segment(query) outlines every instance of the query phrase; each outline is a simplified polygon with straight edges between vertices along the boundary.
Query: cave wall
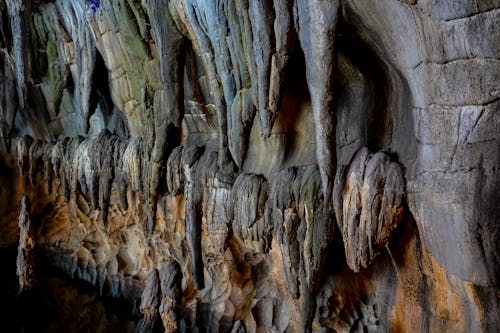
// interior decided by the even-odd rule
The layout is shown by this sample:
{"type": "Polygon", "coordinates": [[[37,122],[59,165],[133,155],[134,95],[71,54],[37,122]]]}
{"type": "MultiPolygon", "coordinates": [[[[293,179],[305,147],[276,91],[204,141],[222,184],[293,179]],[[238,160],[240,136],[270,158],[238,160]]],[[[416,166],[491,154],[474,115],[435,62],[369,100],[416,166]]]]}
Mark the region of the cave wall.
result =
{"type": "Polygon", "coordinates": [[[494,331],[499,324],[499,235],[500,89],[500,5],[499,1],[299,0],[234,1],[174,0],[59,0],[53,1],[1,0],[0,68],[2,77],[0,113],[1,165],[0,246],[19,245],[24,254],[27,234],[33,235],[35,255],[67,276],[89,283],[100,293],[132,302],[144,317],[136,328],[147,332],[160,322],[167,331],[247,332],[408,331],[494,331]],[[22,196],[32,204],[21,210],[22,196]],[[20,222],[27,213],[31,224],[20,222]]]}

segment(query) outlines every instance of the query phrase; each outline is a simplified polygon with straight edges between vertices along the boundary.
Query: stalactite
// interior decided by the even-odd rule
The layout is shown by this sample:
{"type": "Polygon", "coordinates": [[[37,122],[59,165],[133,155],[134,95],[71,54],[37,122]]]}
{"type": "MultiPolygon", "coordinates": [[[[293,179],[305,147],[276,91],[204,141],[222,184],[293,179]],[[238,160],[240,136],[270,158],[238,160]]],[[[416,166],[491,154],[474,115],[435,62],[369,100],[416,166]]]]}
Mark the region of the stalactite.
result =
{"type": "Polygon", "coordinates": [[[115,174],[114,177],[114,183],[118,190],[120,195],[120,201],[121,205],[124,210],[128,210],[129,205],[127,196],[128,188],[125,178],[123,167],[124,163],[124,155],[128,142],[129,141],[121,140],[116,142],[114,149],[114,154],[113,158],[114,162],[113,169],[115,174]]]}
{"type": "Polygon", "coordinates": [[[99,181],[99,206],[101,210],[103,221],[106,225],[109,212],[109,204],[113,181],[115,177],[114,159],[114,152],[118,138],[115,136],[111,136],[108,130],[103,130],[99,135],[96,141],[100,151],[100,160],[98,165],[99,181]]]}
{"type": "Polygon", "coordinates": [[[273,0],[275,17],[274,20],[274,26],[275,53],[272,55],[271,62],[269,90],[269,101],[267,107],[270,113],[277,113],[281,100],[282,88],[286,70],[290,56],[290,55],[294,48],[293,15],[293,0],[273,0]]]}
{"type": "Polygon", "coordinates": [[[10,20],[11,31],[12,35],[13,56],[14,60],[17,84],[17,92],[19,107],[20,110],[24,110],[27,96],[27,80],[29,80],[29,53],[26,48],[30,45],[28,41],[28,35],[26,17],[30,5],[30,1],[24,0],[6,0],[7,9],[10,20]]]}
{"type": "Polygon", "coordinates": [[[28,178],[30,182],[31,186],[35,187],[36,185],[36,177],[39,169],[41,169],[39,165],[40,160],[41,156],[40,154],[44,144],[45,143],[41,140],[35,140],[31,145],[29,149],[29,165],[28,178]]]}
{"type": "Polygon", "coordinates": [[[234,99],[228,109],[228,147],[233,158],[237,166],[241,168],[246,156],[251,128],[253,124],[256,111],[257,101],[255,90],[252,86],[252,82],[256,82],[256,62],[254,57],[253,46],[252,27],[249,15],[249,5],[248,0],[227,1],[227,16],[229,31],[229,38],[226,38],[233,69],[233,73],[236,92],[234,99]]]}
{"type": "Polygon", "coordinates": [[[245,160],[248,148],[249,133],[253,124],[255,114],[255,110],[250,92],[248,89],[243,89],[238,92],[228,113],[228,125],[230,129],[228,132],[228,139],[229,149],[237,166],[241,168],[245,160]]]}
{"type": "MultiPolygon", "coordinates": [[[[233,172],[232,160],[228,148],[227,121],[227,106],[231,104],[234,96],[226,92],[225,101],[223,93],[229,89],[222,81],[222,88],[219,79],[215,56],[225,57],[217,60],[221,61],[225,61],[229,60],[228,54],[214,54],[214,50],[219,52],[228,53],[225,48],[214,43],[210,38],[216,38],[221,42],[227,28],[220,12],[216,11],[216,4],[211,2],[199,2],[196,0],[185,0],[184,7],[184,14],[189,20],[191,36],[191,41],[196,41],[195,45],[201,56],[206,69],[215,104],[215,109],[217,117],[218,141],[218,160],[219,168],[224,172],[229,174],[233,172]],[[212,20],[209,25],[203,18],[212,20]],[[211,34],[207,33],[210,29],[214,29],[211,34]]],[[[226,65],[218,67],[224,72],[228,70],[226,65]]]]}
{"type": "MultiPolygon", "coordinates": [[[[3,79],[2,85],[0,87],[0,142],[2,145],[4,151],[10,151],[13,132],[15,119],[17,112],[18,104],[15,100],[14,96],[16,96],[17,83],[15,73],[15,65],[13,60],[4,47],[7,45],[1,45],[7,41],[0,41],[0,51],[2,55],[0,58],[0,73],[3,79]]],[[[3,27],[3,17],[0,21],[3,27]]],[[[3,28],[0,28],[0,31],[4,34],[3,28]]]]}
{"type": "MultiPolygon", "coordinates": [[[[156,118],[155,122],[162,126],[155,129],[159,138],[166,134],[166,126],[170,121],[178,128],[181,124],[182,118],[184,114],[182,85],[184,56],[184,38],[177,28],[171,16],[168,6],[168,1],[154,1],[149,0],[145,1],[151,24],[152,31],[158,50],[160,65],[160,73],[162,81],[164,85],[164,94],[162,94],[162,105],[166,109],[155,110],[156,118]]],[[[159,149],[166,143],[160,140],[157,144],[159,149]]]]}
{"type": "Polygon", "coordinates": [[[316,156],[322,180],[323,197],[328,201],[331,196],[336,169],[336,151],[335,140],[336,116],[333,110],[333,100],[334,92],[333,79],[335,71],[335,44],[339,1],[325,1],[317,0],[311,1],[299,0],[298,5],[299,37],[306,60],[306,73],[311,101],[312,114],[315,126],[316,148],[316,156]]]}
{"type": "Polygon", "coordinates": [[[185,56],[185,39],[178,30],[172,18],[169,10],[167,1],[146,1],[146,5],[151,23],[152,31],[156,43],[159,56],[160,66],[160,74],[163,85],[163,88],[159,95],[160,102],[159,107],[154,108],[155,139],[151,155],[151,172],[149,189],[153,204],[154,216],[156,213],[157,194],[161,185],[161,181],[164,177],[164,165],[168,157],[168,147],[173,144],[168,141],[170,131],[176,131],[173,127],[168,125],[171,123],[176,127],[180,127],[182,119],[184,115],[184,106],[183,79],[185,56]]]}
{"type": "Polygon", "coordinates": [[[252,23],[253,43],[253,50],[256,63],[257,75],[257,80],[253,86],[256,91],[255,95],[257,103],[258,111],[263,130],[263,136],[268,137],[273,126],[276,115],[276,110],[269,110],[269,88],[270,84],[269,79],[271,72],[271,49],[268,45],[272,45],[273,34],[273,9],[271,0],[266,0],[262,1],[249,1],[249,16],[252,23]]]}
{"type": "Polygon", "coordinates": [[[143,172],[141,164],[144,157],[143,152],[144,144],[142,138],[131,138],[125,150],[123,157],[123,171],[125,179],[127,184],[133,191],[137,192],[141,192],[143,188],[143,181],[142,183],[143,176],[143,172]]]}
{"type": "Polygon", "coordinates": [[[81,124],[83,133],[87,133],[89,129],[89,121],[95,110],[91,110],[91,95],[94,82],[92,82],[96,60],[96,50],[95,39],[89,26],[89,22],[86,15],[86,6],[80,1],[69,2],[57,1],[58,15],[64,18],[60,20],[64,26],[64,30],[70,34],[76,50],[75,59],[76,64],[75,87],[75,100],[81,119],[81,124]]]}
{"type": "Polygon", "coordinates": [[[100,209],[102,213],[102,220],[106,224],[113,186],[120,190],[120,202],[125,211],[128,207],[127,190],[129,186],[135,191],[142,191],[142,181],[143,167],[141,159],[142,149],[141,140],[123,140],[105,129],[97,137],[90,139],[84,139],[80,137],[62,139],[54,142],[35,141],[27,135],[18,141],[17,146],[18,166],[21,174],[25,174],[30,181],[31,186],[35,186],[36,180],[40,171],[44,171],[43,176],[48,182],[47,187],[48,194],[51,194],[52,176],[60,179],[62,188],[67,201],[76,200],[80,194],[86,195],[88,192],[93,209],[100,209]]]}

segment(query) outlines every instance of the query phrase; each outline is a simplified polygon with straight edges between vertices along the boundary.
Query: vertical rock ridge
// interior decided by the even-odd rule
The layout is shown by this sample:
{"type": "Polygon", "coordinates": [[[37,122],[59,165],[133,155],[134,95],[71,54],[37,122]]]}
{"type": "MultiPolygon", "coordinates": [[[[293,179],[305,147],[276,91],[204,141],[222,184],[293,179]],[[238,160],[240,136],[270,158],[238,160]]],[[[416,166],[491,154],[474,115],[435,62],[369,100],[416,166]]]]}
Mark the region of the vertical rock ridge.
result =
{"type": "Polygon", "coordinates": [[[10,26],[12,37],[12,54],[14,62],[16,85],[18,99],[19,109],[24,110],[27,96],[28,75],[30,70],[29,65],[30,58],[28,58],[30,53],[27,48],[29,47],[27,26],[27,22],[26,18],[29,12],[30,1],[24,0],[9,0],[5,2],[7,8],[7,12],[10,20],[10,26]]]}
{"type": "Polygon", "coordinates": [[[30,218],[31,203],[28,196],[24,195],[21,200],[21,209],[19,213],[18,225],[20,230],[20,232],[17,259],[16,264],[17,268],[16,272],[19,280],[19,294],[30,290],[34,282],[34,256],[35,240],[30,218]]]}
{"type": "Polygon", "coordinates": [[[322,180],[322,186],[323,194],[326,199],[330,198],[334,181],[336,166],[335,138],[336,116],[333,110],[334,82],[333,78],[335,73],[335,44],[339,10],[339,1],[297,1],[297,10],[300,42],[306,59],[306,74],[311,100],[311,107],[315,126],[316,148],[316,156],[322,180]]]}
{"type": "Polygon", "coordinates": [[[141,300],[140,311],[143,316],[137,326],[135,331],[139,333],[140,332],[154,332],[155,324],[159,316],[159,312],[158,311],[161,299],[161,292],[159,274],[158,270],[154,267],[148,275],[146,283],[145,288],[141,296],[141,300]]]}

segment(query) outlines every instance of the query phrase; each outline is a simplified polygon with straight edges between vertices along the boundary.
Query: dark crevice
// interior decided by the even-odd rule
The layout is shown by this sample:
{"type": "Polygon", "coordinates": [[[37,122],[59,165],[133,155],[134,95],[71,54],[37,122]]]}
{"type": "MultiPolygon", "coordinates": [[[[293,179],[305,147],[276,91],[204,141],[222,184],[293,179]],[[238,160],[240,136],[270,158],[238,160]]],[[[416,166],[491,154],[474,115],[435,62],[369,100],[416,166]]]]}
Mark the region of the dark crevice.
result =
{"type": "Polygon", "coordinates": [[[71,73],[71,71],[68,71],[67,77],[65,83],[66,81],[65,89],[66,89],[73,94],[75,93],[75,83],[73,77],[71,73]]]}
{"type": "Polygon", "coordinates": [[[96,57],[94,69],[92,77],[92,85],[89,104],[89,108],[90,112],[89,116],[93,115],[99,106],[104,116],[105,123],[107,124],[110,116],[113,113],[114,107],[110,91],[109,74],[103,58],[101,54],[96,51],[96,57]]]}
{"type": "Polygon", "coordinates": [[[290,57],[284,77],[281,98],[278,109],[278,116],[274,127],[278,133],[285,133],[287,140],[284,155],[285,162],[289,158],[296,146],[296,141],[297,137],[295,128],[302,108],[306,105],[310,105],[310,96],[307,84],[306,73],[305,55],[300,47],[295,47],[293,52],[290,57]]]}
{"type": "Polygon", "coordinates": [[[6,11],[2,10],[0,13],[0,48],[5,48],[10,53],[12,49],[12,41],[10,37],[12,35],[10,29],[10,20],[6,11]]]}
{"type": "MultiPolygon", "coordinates": [[[[388,70],[386,65],[380,60],[376,52],[357,35],[356,31],[349,23],[344,20],[339,24],[339,33],[337,42],[339,53],[343,54],[355,67],[363,76],[369,88],[370,94],[369,98],[370,102],[366,104],[372,108],[366,112],[365,127],[365,135],[363,144],[373,151],[376,151],[389,145],[393,126],[392,121],[392,115],[389,103],[391,93],[389,79],[387,75],[388,70]]],[[[342,99],[342,94],[351,87],[340,85],[338,89],[338,97],[342,99]]],[[[343,82],[349,82],[348,76],[343,82]]],[[[343,80],[336,80],[340,83],[343,80]]],[[[343,75],[343,73],[338,73],[338,75],[343,75]]]]}

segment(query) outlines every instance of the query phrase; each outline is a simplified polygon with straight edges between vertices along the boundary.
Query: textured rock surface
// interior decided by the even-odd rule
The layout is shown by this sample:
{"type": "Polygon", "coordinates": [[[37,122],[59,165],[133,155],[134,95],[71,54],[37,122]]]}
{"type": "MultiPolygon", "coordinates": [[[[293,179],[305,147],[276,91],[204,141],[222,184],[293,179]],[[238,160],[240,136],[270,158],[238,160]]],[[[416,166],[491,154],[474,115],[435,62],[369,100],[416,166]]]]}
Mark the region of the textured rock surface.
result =
{"type": "Polygon", "coordinates": [[[396,228],[403,218],[404,213],[403,198],[405,193],[404,186],[403,172],[398,164],[390,161],[389,157],[381,152],[372,155],[366,148],[362,148],[356,153],[347,169],[344,186],[335,191],[338,208],[336,212],[340,229],[342,233],[347,263],[352,270],[357,272],[368,267],[379,253],[383,249],[388,245],[396,228]]]}
{"type": "MultiPolygon", "coordinates": [[[[125,331],[248,332],[278,332],[495,331],[499,325],[500,239],[498,204],[500,189],[500,5],[499,1],[301,0],[120,0],[106,1],[84,0],[0,0],[0,247],[20,246],[17,269],[21,289],[39,285],[47,285],[61,295],[57,301],[75,304],[68,288],[46,277],[49,269],[88,286],[96,318],[92,330],[104,332],[115,319],[107,318],[98,297],[128,304],[128,318],[120,328],[125,331]],[[31,279],[33,269],[41,277],[40,281],[31,279]]],[[[64,309],[60,315],[71,320],[74,315],[64,309]]],[[[85,330],[85,323],[65,330],[85,330]]]]}
{"type": "Polygon", "coordinates": [[[17,269],[16,273],[17,273],[19,281],[19,294],[30,289],[34,281],[34,254],[35,242],[29,214],[31,206],[28,196],[23,196],[21,203],[21,208],[18,225],[20,230],[20,235],[16,265],[17,269]]]}

